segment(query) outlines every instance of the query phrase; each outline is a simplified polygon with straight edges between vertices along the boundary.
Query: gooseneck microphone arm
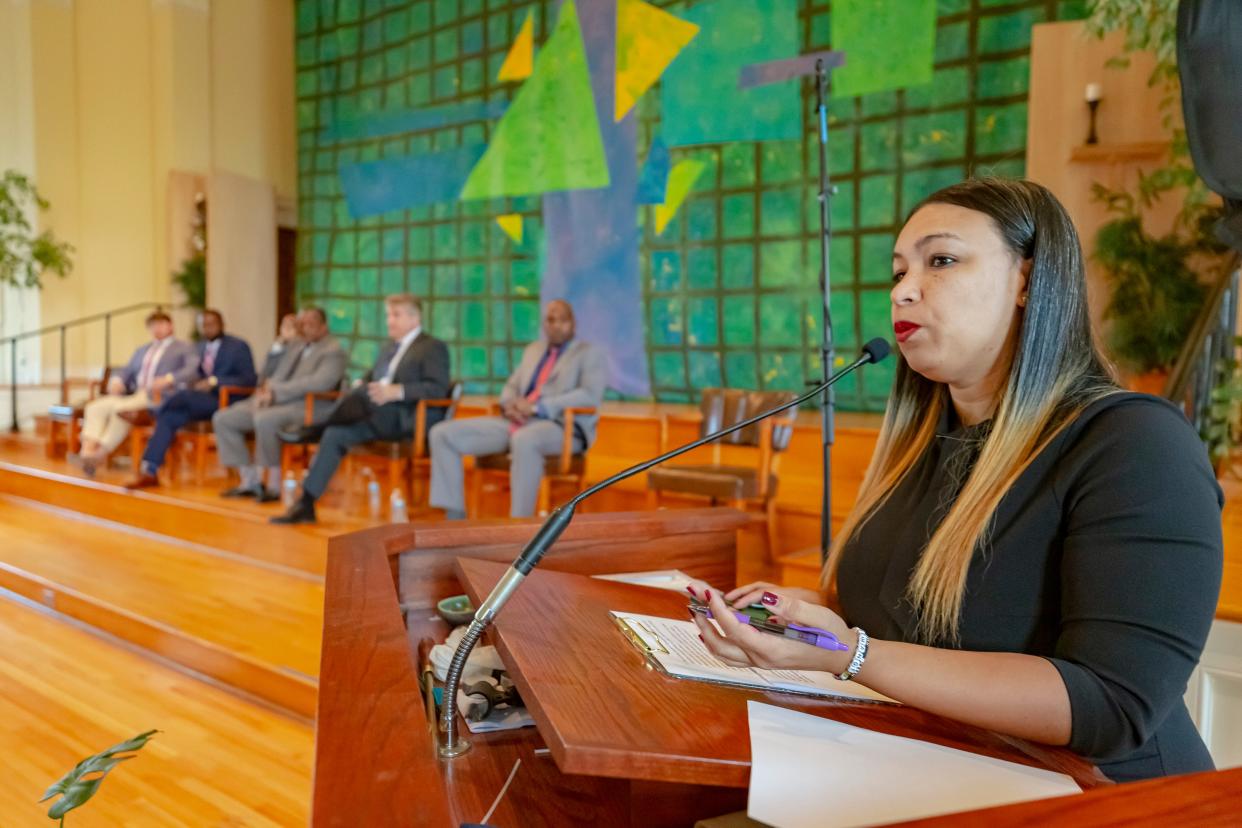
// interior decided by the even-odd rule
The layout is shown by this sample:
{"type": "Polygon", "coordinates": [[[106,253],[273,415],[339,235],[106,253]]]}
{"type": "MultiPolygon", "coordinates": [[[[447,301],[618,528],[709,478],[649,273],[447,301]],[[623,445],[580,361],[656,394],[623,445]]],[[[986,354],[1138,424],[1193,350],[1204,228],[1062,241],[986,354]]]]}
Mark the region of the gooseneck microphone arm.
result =
{"type": "Polygon", "coordinates": [[[456,726],[456,695],[463,669],[473,647],[520,584],[571,522],[577,505],[590,496],[620,481],[640,473],[652,467],[813,399],[829,387],[864,364],[880,362],[888,356],[890,349],[886,340],[877,338],[869,341],[857,359],[810,391],[788,402],[736,424],[628,468],[582,491],[552,512],[497,584],[477,611],[455,652],[447,673],[440,726],[445,735],[439,749],[440,757],[449,758],[460,755],[469,749],[469,742],[458,737],[456,726]]]}

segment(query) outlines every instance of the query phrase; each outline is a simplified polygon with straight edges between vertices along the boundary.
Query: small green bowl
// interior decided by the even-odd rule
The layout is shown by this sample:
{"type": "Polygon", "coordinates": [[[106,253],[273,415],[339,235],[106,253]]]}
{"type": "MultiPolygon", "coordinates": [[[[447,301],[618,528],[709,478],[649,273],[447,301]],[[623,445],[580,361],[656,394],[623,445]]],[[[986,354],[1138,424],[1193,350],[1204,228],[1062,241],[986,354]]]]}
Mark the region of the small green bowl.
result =
{"type": "Polygon", "coordinates": [[[459,595],[444,599],[438,602],[436,608],[438,614],[453,626],[457,626],[469,623],[473,619],[475,612],[467,595],[459,595]]]}

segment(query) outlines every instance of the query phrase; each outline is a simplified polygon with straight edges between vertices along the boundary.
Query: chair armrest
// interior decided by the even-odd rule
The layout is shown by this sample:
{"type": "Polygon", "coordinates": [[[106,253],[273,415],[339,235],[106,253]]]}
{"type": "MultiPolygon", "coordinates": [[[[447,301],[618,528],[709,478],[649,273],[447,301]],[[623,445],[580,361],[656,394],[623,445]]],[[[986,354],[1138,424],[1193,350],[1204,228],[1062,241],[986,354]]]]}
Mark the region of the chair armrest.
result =
{"type": "Polygon", "coordinates": [[[305,395],[304,410],[304,425],[312,425],[314,421],[314,405],[317,400],[337,400],[342,396],[342,392],[338,391],[322,391],[320,392],[309,392],[305,395]]]}
{"type": "Polygon", "coordinates": [[[254,393],[257,389],[250,386],[226,385],[217,387],[219,397],[218,406],[221,409],[228,407],[232,396],[254,393]]]}
{"type": "Polygon", "coordinates": [[[661,453],[669,450],[669,427],[672,423],[701,426],[703,421],[701,414],[695,415],[690,415],[662,413],[659,420],[660,428],[659,445],[661,453]]]}
{"type": "Polygon", "coordinates": [[[558,464],[558,472],[563,475],[569,472],[573,455],[574,421],[576,416],[587,416],[597,414],[597,409],[593,407],[568,407],[562,410],[564,417],[564,425],[561,451],[558,464]]]}
{"type": "Polygon", "coordinates": [[[416,405],[413,444],[413,457],[424,457],[427,451],[426,438],[426,422],[428,409],[433,408],[449,409],[455,404],[454,400],[446,398],[438,398],[434,399],[420,399],[416,405]]]}

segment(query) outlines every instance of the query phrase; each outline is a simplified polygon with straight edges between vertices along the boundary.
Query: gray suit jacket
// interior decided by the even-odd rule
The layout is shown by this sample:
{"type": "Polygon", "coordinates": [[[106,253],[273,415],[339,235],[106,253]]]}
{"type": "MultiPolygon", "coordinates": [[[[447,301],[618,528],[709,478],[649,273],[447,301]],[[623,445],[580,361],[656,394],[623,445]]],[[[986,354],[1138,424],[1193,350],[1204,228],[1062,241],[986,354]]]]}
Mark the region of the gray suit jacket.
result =
{"type": "MultiPolygon", "coordinates": [[[[173,374],[174,384],[178,386],[187,384],[198,378],[199,357],[195,346],[188,342],[174,338],[168,344],[160,356],[152,376],[156,378],[169,374],[173,374]]],[[[155,346],[156,342],[149,342],[136,350],[129,361],[121,370],[118,376],[125,384],[127,392],[132,394],[138,390],[138,383],[144,360],[150,348],[155,346]]]]}
{"type": "Polygon", "coordinates": [[[307,393],[337,390],[346,371],[347,357],[338,340],[329,335],[311,345],[301,341],[290,344],[268,386],[272,389],[274,405],[300,400],[307,393]]]}
{"type": "MultiPolygon", "coordinates": [[[[563,409],[575,407],[599,407],[610,377],[606,357],[602,349],[580,339],[574,339],[559,357],[542,390],[539,401],[550,420],[563,423],[563,409]]],[[[547,341],[539,340],[528,345],[517,368],[507,381],[500,397],[501,404],[523,397],[534,378],[536,370],[547,348],[547,341]]],[[[595,439],[598,415],[574,417],[588,447],[595,439]]]]}

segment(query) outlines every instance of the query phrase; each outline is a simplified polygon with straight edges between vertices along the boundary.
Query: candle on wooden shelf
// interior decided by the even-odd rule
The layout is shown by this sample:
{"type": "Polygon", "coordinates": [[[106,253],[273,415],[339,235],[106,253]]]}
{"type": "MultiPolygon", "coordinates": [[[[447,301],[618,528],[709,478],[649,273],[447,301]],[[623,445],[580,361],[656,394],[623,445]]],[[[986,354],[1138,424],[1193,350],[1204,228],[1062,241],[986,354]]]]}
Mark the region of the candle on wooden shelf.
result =
{"type": "Polygon", "coordinates": [[[1097,110],[1102,96],[1100,83],[1091,82],[1086,85],[1085,94],[1085,98],[1089,111],[1089,132],[1085,144],[1092,145],[1098,143],[1098,139],[1096,127],[1096,120],[1097,110]]]}

